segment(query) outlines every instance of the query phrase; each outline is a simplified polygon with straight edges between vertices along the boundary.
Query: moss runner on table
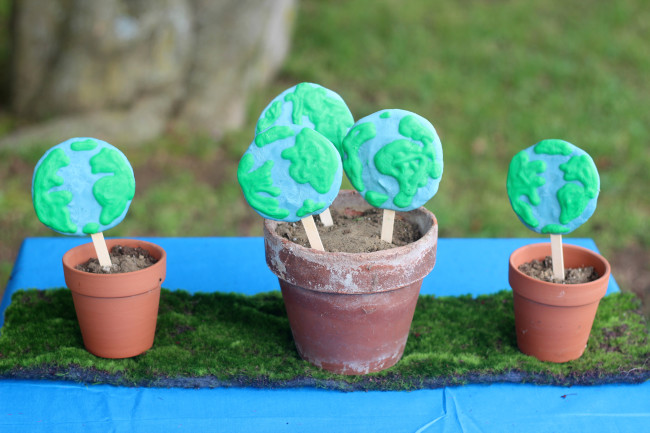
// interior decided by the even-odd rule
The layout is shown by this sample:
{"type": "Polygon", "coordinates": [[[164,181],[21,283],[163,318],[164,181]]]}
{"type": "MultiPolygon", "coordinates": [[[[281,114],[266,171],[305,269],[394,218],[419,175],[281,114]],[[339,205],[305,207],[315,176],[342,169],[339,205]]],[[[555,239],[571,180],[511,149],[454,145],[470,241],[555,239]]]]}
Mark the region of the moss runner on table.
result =
{"type": "Polygon", "coordinates": [[[43,291],[31,290],[15,292],[5,316],[5,324],[0,336],[0,378],[53,379],[132,386],[212,387],[229,386],[247,386],[271,388],[306,386],[345,390],[409,390],[461,384],[505,382],[566,385],[640,382],[650,379],[650,343],[645,322],[638,310],[640,304],[633,294],[613,294],[601,301],[587,349],[580,359],[563,364],[546,363],[520,353],[516,345],[511,293],[507,291],[478,297],[420,297],[403,358],[397,365],[385,371],[364,376],[341,376],[325,372],[300,359],[295,349],[280,292],[249,295],[210,293],[189,294],[182,291],[162,291],[156,339],[153,348],[144,354],[131,359],[113,360],[97,358],[84,350],[69,291],[65,289],[43,291]]]}

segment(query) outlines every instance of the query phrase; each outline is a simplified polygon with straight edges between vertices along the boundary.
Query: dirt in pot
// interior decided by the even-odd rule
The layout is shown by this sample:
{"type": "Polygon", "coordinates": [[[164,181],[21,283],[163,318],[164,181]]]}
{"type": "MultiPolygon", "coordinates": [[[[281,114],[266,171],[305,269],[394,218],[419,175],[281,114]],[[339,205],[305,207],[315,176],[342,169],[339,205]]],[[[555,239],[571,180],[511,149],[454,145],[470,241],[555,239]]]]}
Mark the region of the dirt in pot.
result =
{"type": "Polygon", "coordinates": [[[126,246],[116,245],[110,250],[111,267],[102,267],[97,258],[91,258],[86,262],[78,265],[74,268],[85,272],[101,274],[111,274],[132,272],[146,268],[158,262],[148,251],[140,247],[135,248],[126,246]]]}
{"type": "MultiPolygon", "coordinates": [[[[416,225],[408,221],[400,214],[396,212],[392,244],[380,239],[383,214],[383,210],[375,208],[362,212],[347,208],[343,212],[331,209],[334,226],[324,227],[318,216],[314,217],[325,250],[331,252],[340,252],[359,253],[380,251],[408,244],[420,239],[422,235],[416,225]]],[[[307,236],[302,224],[298,223],[280,223],[275,231],[281,236],[305,247],[309,247],[307,236]]]]}
{"type": "Polygon", "coordinates": [[[586,283],[598,279],[599,275],[593,267],[585,267],[565,269],[565,281],[558,281],[553,277],[552,260],[552,256],[546,256],[543,261],[537,260],[520,265],[518,269],[525,274],[533,278],[544,281],[553,283],[576,284],[586,283]]]}

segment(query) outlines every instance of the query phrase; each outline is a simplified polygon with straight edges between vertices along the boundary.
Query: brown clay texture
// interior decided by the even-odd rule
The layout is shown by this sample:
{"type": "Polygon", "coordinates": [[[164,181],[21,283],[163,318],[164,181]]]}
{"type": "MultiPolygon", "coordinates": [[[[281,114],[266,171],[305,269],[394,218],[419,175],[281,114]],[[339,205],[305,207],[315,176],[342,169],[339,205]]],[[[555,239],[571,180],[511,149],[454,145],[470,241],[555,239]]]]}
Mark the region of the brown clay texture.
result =
{"type": "Polygon", "coordinates": [[[63,266],[66,283],[72,294],[76,312],[85,346],[87,350],[97,356],[108,358],[125,358],[138,355],[152,347],[155,333],[161,285],[165,278],[166,266],[166,253],[162,248],[152,243],[129,239],[112,239],[106,241],[109,249],[118,244],[130,247],[140,247],[148,251],[158,261],[154,265],[138,271],[114,274],[98,274],[80,271],[76,266],[87,261],[89,257],[96,257],[92,242],[70,249],[63,257],[63,266]]]}
{"type": "Polygon", "coordinates": [[[515,324],[518,346],[522,352],[544,361],[565,362],[579,358],[585,350],[593,322],[600,300],[606,293],[611,272],[610,266],[606,259],[597,253],[581,247],[566,244],[562,247],[566,268],[574,268],[592,266],[600,276],[597,280],[580,284],[561,284],[538,280],[525,274],[518,269],[521,264],[535,260],[542,260],[551,253],[550,243],[539,243],[525,246],[514,251],[509,259],[509,281],[513,291],[515,319],[515,324]]]}
{"type": "MultiPolygon", "coordinates": [[[[364,374],[385,369],[395,364],[402,356],[423,278],[432,270],[435,263],[437,242],[437,223],[433,214],[424,208],[401,214],[417,225],[423,236],[416,242],[392,249],[368,253],[323,252],[303,247],[280,236],[275,231],[278,221],[264,220],[266,259],[269,267],[279,279],[296,347],[303,358],[317,366],[341,374],[364,374]]],[[[371,206],[355,191],[342,191],[331,207],[343,212],[347,208],[362,212],[371,206]]]]}

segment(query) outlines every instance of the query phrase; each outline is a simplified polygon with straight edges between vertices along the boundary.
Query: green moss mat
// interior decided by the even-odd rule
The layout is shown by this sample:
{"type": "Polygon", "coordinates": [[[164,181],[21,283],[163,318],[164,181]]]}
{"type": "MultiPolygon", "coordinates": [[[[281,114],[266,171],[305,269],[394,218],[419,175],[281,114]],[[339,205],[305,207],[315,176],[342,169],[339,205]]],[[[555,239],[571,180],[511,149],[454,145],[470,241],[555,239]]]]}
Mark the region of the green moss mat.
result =
{"type": "Polygon", "coordinates": [[[650,343],[645,322],[639,311],[639,301],[632,294],[617,294],[606,297],[601,302],[586,352],[579,360],[563,364],[544,363],[520,353],[516,347],[511,293],[506,291],[476,298],[420,296],[404,356],[397,365],[383,372],[362,376],[343,376],[326,373],[302,360],[296,353],[280,293],[268,293],[251,296],[217,293],[191,295],[185,292],[163,290],[155,346],[142,356],[123,360],[109,360],[96,357],[84,350],[69,290],[59,289],[44,291],[28,290],[14,294],[0,338],[0,377],[56,379],[121,385],[199,387],[234,386],[277,387],[310,386],[347,390],[363,389],[408,390],[468,383],[520,382],[563,385],[645,381],[650,378],[650,343]]]}

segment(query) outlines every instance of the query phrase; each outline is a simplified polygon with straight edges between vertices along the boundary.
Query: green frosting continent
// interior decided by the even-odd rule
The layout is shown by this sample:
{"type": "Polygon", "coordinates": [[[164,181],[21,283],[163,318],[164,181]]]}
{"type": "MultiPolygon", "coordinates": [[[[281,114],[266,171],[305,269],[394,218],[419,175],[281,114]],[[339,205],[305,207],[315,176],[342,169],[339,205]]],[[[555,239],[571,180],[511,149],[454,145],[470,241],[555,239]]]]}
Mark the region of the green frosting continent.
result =
{"type": "Polygon", "coordinates": [[[317,203],[310,199],[306,199],[303,203],[303,205],[296,213],[297,216],[302,218],[302,217],[306,216],[326,207],[326,203],[322,202],[317,203]]]}
{"type": "Polygon", "coordinates": [[[251,172],[254,162],[254,157],[247,153],[242,158],[238,167],[237,176],[245,197],[249,204],[256,210],[273,218],[281,219],[285,218],[290,214],[289,210],[279,207],[279,201],[272,197],[278,197],[282,191],[279,188],[273,187],[271,173],[274,161],[268,160],[256,170],[251,172]],[[260,193],[268,193],[271,197],[260,195],[260,193]]]}
{"type": "Polygon", "coordinates": [[[259,134],[255,137],[255,143],[258,147],[262,147],[267,145],[271,143],[294,135],[293,131],[290,127],[286,126],[276,126],[270,128],[259,134]]]}
{"type": "Polygon", "coordinates": [[[395,178],[399,185],[399,190],[392,202],[397,206],[403,208],[410,206],[418,188],[426,186],[430,178],[437,179],[442,175],[442,165],[437,161],[433,144],[435,138],[433,132],[426,128],[414,115],[407,115],[400,120],[398,131],[403,136],[422,143],[422,147],[408,140],[396,140],[382,147],[375,155],[374,160],[377,170],[381,173],[395,178]]]}
{"type": "Polygon", "coordinates": [[[90,159],[93,174],[106,173],[113,174],[110,176],[105,176],[96,181],[93,187],[93,194],[95,198],[102,207],[99,222],[103,225],[107,225],[111,223],[122,214],[128,206],[129,201],[133,199],[135,192],[135,180],[129,165],[118,151],[114,149],[104,148],[97,154],[90,159]]]}
{"type": "Polygon", "coordinates": [[[353,127],[344,138],[341,148],[339,151],[343,160],[343,166],[348,177],[354,188],[359,191],[363,191],[365,188],[362,177],[363,166],[358,154],[360,147],[366,142],[376,136],[376,128],[374,123],[367,122],[359,124],[353,127]]]}
{"type": "Polygon", "coordinates": [[[435,138],[433,132],[426,128],[414,115],[408,115],[401,119],[399,126],[399,133],[404,136],[410,138],[415,141],[420,141],[423,145],[423,154],[432,161],[433,165],[430,165],[429,176],[434,179],[439,178],[442,174],[442,166],[440,162],[435,159],[435,150],[433,146],[433,142],[435,138]]]}
{"type": "Polygon", "coordinates": [[[262,118],[258,121],[256,129],[256,133],[262,132],[268,128],[280,117],[282,110],[282,101],[277,101],[272,103],[268,110],[264,114],[262,118]]]}
{"type": "Polygon", "coordinates": [[[569,229],[566,227],[562,225],[556,224],[549,224],[547,225],[546,225],[542,228],[541,233],[546,234],[561,234],[568,233],[569,229]]]}
{"type": "Polygon", "coordinates": [[[596,169],[591,159],[587,155],[573,156],[569,161],[561,165],[560,168],[565,173],[564,180],[569,181],[577,180],[585,186],[586,193],[590,199],[596,197],[598,193],[599,183],[599,177],[596,169]]]}
{"type": "Polygon", "coordinates": [[[573,156],[569,161],[561,165],[560,168],[564,173],[564,180],[569,181],[579,181],[581,185],[574,183],[568,183],[558,190],[557,195],[561,210],[560,222],[565,225],[582,214],[588,205],[589,201],[597,196],[598,192],[598,174],[590,158],[587,155],[573,156]]]}
{"type": "Polygon", "coordinates": [[[34,208],[39,219],[42,223],[55,230],[64,233],[75,233],[77,229],[76,225],[72,222],[67,206],[71,201],[73,197],[70,191],[57,191],[49,192],[52,188],[63,185],[65,180],[62,177],[57,175],[58,170],[70,164],[70,160],[63,150],[59,148],[50,152],[40,164],[35,174],[33,184],[34,198],[34,208]]]}
{"type": "Polygon", "coordinates": [[[378,171],[383,174],[394,177],[399,185],[399,191],[393,200],[396,206],[404,208],[410,206],[418,189],[425,186],[429,182],[429,178],[436,179],[442,175],[442,164],[437,160],[433,143],[435,139],[433,132],[427,128],[414,116],[408,115],[400,120],[398,130],[401,135],[415,141],[421,142],[422,146],[407,140],[396,140],[382,147],[375,155],[374,161],[378,171]]]}
{"type": "Polygon", "coordinates": [[[514,156],[510,164],[507,180],[507,191],[514,211],[524,222],[532,227],[537,227],[540,223],[534,216],[530,205],[521,199],[522,196],[527,196],[530,202],[535,206],[539,204],[541,200],[537,191],[539,187],[545,184],[545,179],[537,174],[546,171],[546,165],[544,161],[538,160],[530,162],[526,151],[522,150],[514,156]]]}
{"type": "Polygon", "coordinates": [[[99,232],[100,230],[100,225],[96,223],[88,223],[82,228],[83,233],[88,234],[94,234],[99,232]]]}
{"type": "Polygon", "coordinates": [[[433,177],[434,167],[434,162],[423,147],[408,140],[399,139],[392,142],[384,146],[375,154],[374,161],[378,171],[381,173],[395,178],[399,185],[399,191],[394,198],[393,201],[396,206],[403,208],[410,206],[418,188],[426,186],[429,177],[433,177]]]}
{"type": "Polygon", "coordinates": [[[566,142],[562,140],[556,139],[549,139],[541,141],[534,148],[535,153],[539,154],[558,155],[570,155],[573,151],[572,147],[566,142]]]}
{"type": "Polygon", "coordinates": [[[560,217],[559,219],[561,224],[566,224],[581,215],[587,206],[590,200],[585,189],[582,185],[572,183],[568,183],[558,190],[557,195],[561,210],[560,217]]]}
{"type": "Polygon", "coordinates": [[[98,145],[96,141],[91,139],[86,139],[88,140],[78,141],[71,143],[71,150],[76,151],[86,151],[95,149],[98,145]]]}
{"type": "Polygon", "coordinates": [[[431,144],[434,139],[433,133],[418,121],[416,117],[412,115],[406,115],[400,121],[398,129],[400,134],[413,140],[431,144]]]}
{"type": "Polygon", "coordinates": [[[333,143],[338,149],[349,128],[353,125],[354,121],[345,103],[337,99],[329,97],[325,89],[321,87],[317,87],[307,83],[302,83],[297,85],[294,91],[285,95],[285,100],[293,103],[292,118],[293,123],[297,125],[302,125],[303,116],[307,116],[310,121],[314,124],[314,129],[318,132],[322,134],[333,143]]]}
{"type": "Polygon", "coordinates": [[[389,199],[390,198],[386,195],[382,194],[375,191],[368,191],[365,196],[366,201],[375,207],[379,207],[389,199]]]}
{"type": "Polygon", "coordinates": [[[320,134],[309,128],[303,128],[296,137],[296,144],[282,151],[281,157],[292,162],[289,168],[289,174],[297,183],[302,184],[308,183],[319,193],[324,194],[329,191],[334,181],[334,178],[339,167],[340,160],[338,154],[327,139],[320,134]]]}

